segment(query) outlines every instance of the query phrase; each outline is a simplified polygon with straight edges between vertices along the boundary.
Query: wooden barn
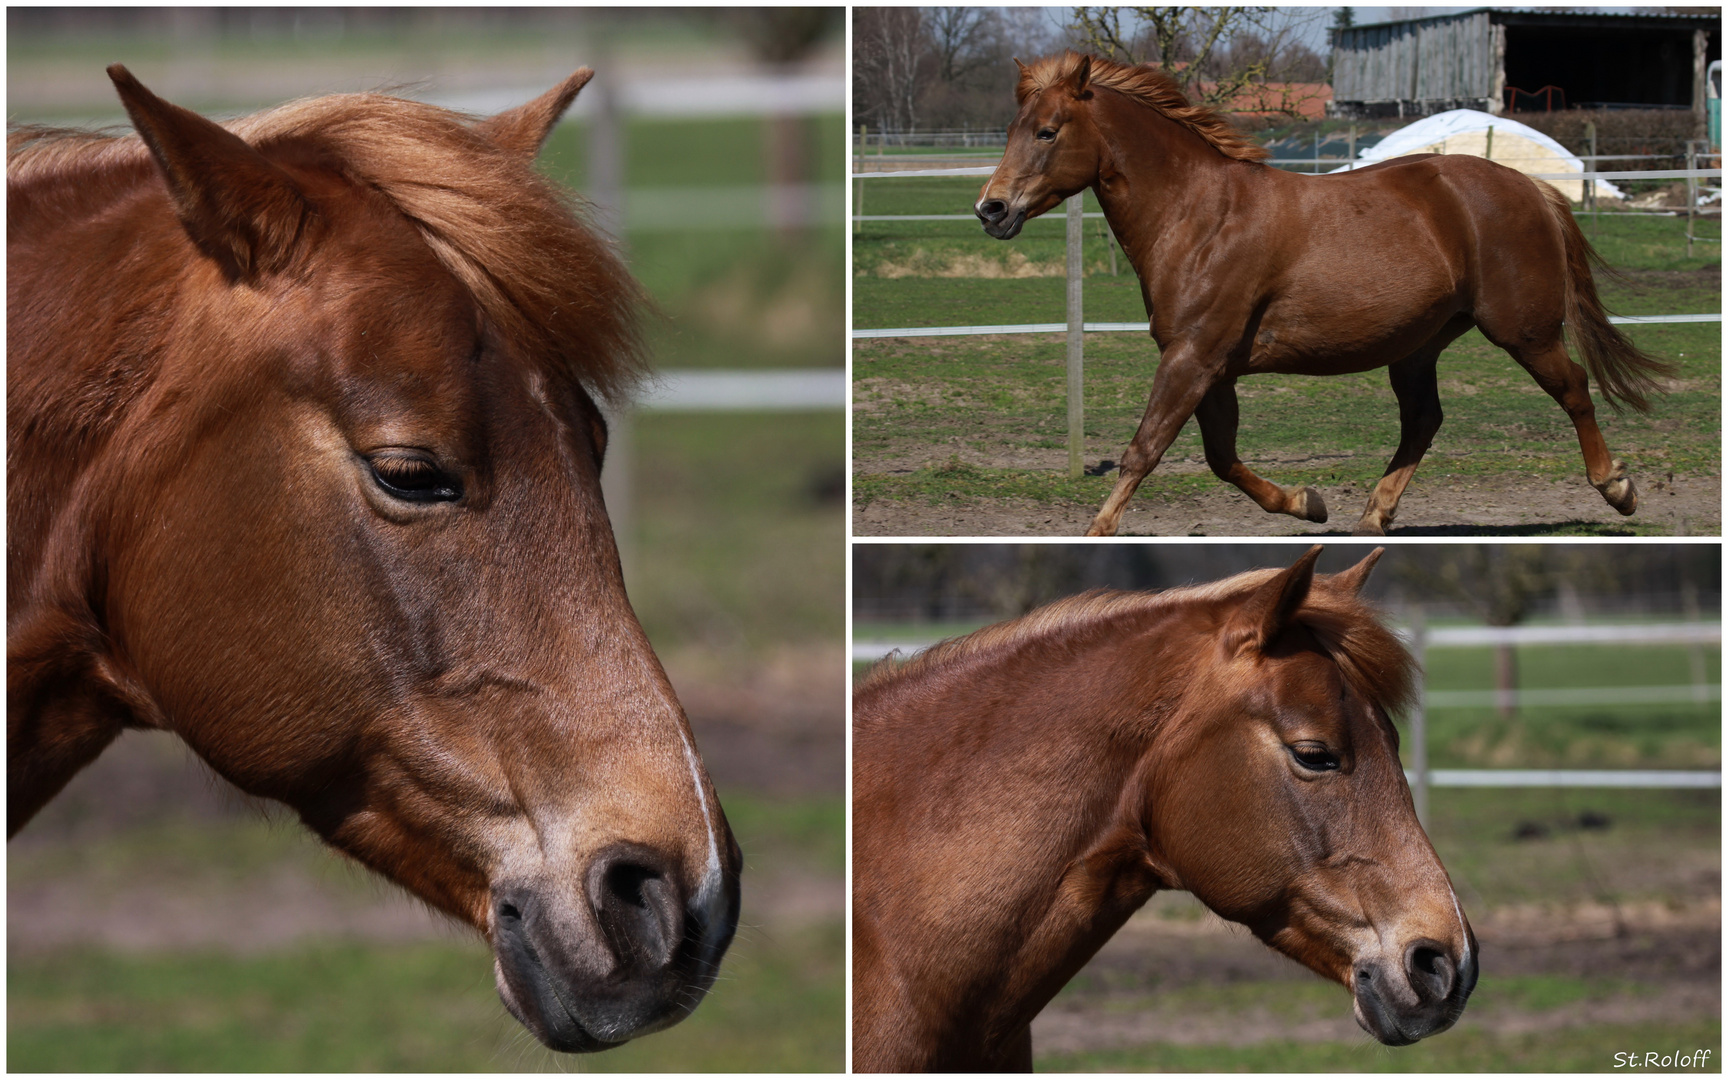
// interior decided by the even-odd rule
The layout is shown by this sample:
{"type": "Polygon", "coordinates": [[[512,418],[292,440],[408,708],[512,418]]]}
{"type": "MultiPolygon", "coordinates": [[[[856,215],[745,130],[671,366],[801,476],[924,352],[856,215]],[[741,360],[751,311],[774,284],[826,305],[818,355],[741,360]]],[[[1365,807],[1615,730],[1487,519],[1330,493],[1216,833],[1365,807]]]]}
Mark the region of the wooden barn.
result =
{"type": "Polygon", "coordinates": [[[1704,123],[1706,72],[1709,61],[1720,58],[1720,9],[1699,9],[1697,14],[1477,8],[1423,18],[1359,25],[1335,32],[1332,115],[1351,118],[1418,117],[1463,107],[1493,113],[1571,108],[1690,108],[1704,123]]]}

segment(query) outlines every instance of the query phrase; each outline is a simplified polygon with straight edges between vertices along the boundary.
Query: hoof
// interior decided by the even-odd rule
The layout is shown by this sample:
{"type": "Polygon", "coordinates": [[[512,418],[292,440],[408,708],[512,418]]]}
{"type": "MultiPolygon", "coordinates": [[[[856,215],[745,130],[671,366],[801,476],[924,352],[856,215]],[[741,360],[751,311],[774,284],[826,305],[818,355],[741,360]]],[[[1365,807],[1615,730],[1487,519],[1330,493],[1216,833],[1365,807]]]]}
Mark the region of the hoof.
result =
{"type": "Polygon", "coordinates": [[[1085,535],[1088,537],[1106,537],[1115,535],[1117,529],[1112,525],[1107,525],[1101,520],[1095,520],[1095,522],[1090,526],[1085,535]]]}
{"type": "Polygon", "coordinates": [[[1607,479],[1600,484],[1595,485],[1607,502],[1622,515],[1629,516],[1635,512],[1637,505],[1637,495],[1635,486],[1626,472],[1625,462],[1616,459],[1611,462],[1611,470],[1607,479]]]}
{"type": "Polygon", "coordinates": [[[1296,517],[1315,523],[1325,523],[1328,519],[1328,512],[1322,497],[1319,492],[1310,487],[1305,487],[1288,495],[1286,512],[1296,517]]]}
{"type": "Polygon", "coordinates": [[[1358,523],[1352,531],[1352,535],[1359,536],[1386,536],[1385,530],[1380,524],[1364,519],[1358,523]]]}

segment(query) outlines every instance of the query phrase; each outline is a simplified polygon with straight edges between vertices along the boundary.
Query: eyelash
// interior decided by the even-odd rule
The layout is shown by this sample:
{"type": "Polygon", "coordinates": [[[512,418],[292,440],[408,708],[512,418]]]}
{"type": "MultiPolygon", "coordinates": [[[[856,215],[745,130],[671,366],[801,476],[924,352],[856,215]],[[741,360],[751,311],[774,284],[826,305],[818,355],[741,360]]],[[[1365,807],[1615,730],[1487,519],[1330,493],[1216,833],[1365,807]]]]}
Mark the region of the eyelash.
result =
{"type": "Polygon", "coordinates": [[[462,492],[459,482],[446,474],[432,462],[423,458],[392,454],[367,459],[376,484],[388,495],[399,500],[411,502],[445,502],[460,499],[462,492]]]}

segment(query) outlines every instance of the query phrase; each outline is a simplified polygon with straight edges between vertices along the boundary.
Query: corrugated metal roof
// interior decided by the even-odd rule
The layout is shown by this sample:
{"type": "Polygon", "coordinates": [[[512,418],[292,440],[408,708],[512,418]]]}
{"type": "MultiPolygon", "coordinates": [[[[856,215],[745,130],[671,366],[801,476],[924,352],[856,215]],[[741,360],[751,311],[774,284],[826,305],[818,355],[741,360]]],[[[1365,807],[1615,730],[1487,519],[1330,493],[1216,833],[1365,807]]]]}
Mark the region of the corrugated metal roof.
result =
{"type": "Polygon", "coordinates": [[[1630,9],[1610,10],[1588,7],[1554,8],[1479,7],[1475,8],[1451,10],[1416,18],[1385,20],[1369,23],[1358,23],[1342,29],[1346,31],[1458,19],[1484,12],[1541,18],[1550,17],[1573,19],[1584,17],[1605,19],[1672,21],[1677,25],[1689,22],[1721,21],[1721,9],[1700,9],[1695,12],[1658,11],[1653,9],[1630,9]]]}

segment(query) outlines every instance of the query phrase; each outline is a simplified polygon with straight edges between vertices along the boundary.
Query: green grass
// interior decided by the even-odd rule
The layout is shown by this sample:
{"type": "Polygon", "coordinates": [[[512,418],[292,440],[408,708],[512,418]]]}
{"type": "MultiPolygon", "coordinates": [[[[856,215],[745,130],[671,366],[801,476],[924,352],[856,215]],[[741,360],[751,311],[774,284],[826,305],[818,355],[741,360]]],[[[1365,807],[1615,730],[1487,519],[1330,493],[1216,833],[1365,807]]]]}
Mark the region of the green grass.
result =
{"type": "Polygon", "coordinates": [[[1039,1056],[1036,1071],[1199,1072],[1610,1072],[1616,1068],[1616,1053],[1705,1048],[1712,1050],[1706,1071],[1719,1071],[1721,1022],[1601,1024],[1522,1034],[1492,1034],[1469,1031],[1467,1019],[1460,1027],[1441,1036],[1408,1047],[1388,1048],[1364,1040],[1357,1043],[1307,1043],[1271,1041],[1240,1047],[1155,1045],[1077,1055],[1039,1056]]]}
{"type": "MultiPolygon", "coordinates": [[[[1514,718],[1502,718],[1493,707],[1446,707],[1429,710],[1428,731],[1430,762],[1434,767],[1595,767],[1718,768],[1721,762],[1720,703],[1676,703],[1523,707],[1514,718]]],[[[1575,645],[1563,647],[1527,646],[1517,649],[1519,687],[1526,689],[1608,686],[1685,686],[1693,683],[1693,661],[1701,661],[1703,682],[1720,684],[1721,658],[1716,648],[1575,645]]],[[[1430,650],[1423,661],[1429,691],[1489,689],[1496,683],[1492,648],[1430,650]]]]}
{"type": "MultiPolygon", "coordinates": [[[[575,1059],[547,1052],[524,1033],[496,998],[489,952],[481,941],[453,928],[450,940],[397,944],[331,941],[248,956],[216,951],[136,955],[83,949],[8,958],[8,1064],[14,1071],[653,1071],[833,1071],[840,1066],[843,1044],[843,931],[838,920],[800,928],[763,927],[746,912],[715,989],[691,1017],[676,1027],[606,1054],[575,1059]]],[[[213,823],[161,822],[72,848],[27,846],[8,852],[8,880],[14,884],[68,879],[115,890],[148,874],[186,888],[214,887],[281,869],[313,874],[330,887],[375,891],[383,887],[331,856],[297,825],[244,818],[213,823]]],[[[842,875],[844,811],[841,797],[790,800],[725,791],[721,797],[751,873],[842,875]]]]}
{"type": "Polygon", "coordinates": [[[136,957],[84,952],[8,961],[8,1066],[15,1071],[214,1071],[218,1072],[445,1071],[834,1071],[841,1065],[844,1008],[840,927],[837,923],[770,941],[744,934],[729,953],[720,982],[696,1012],[679,1026],[602,1055],[573,1059],[541,1049],[505,1012],[493,987],[489,952],[480,941],[403,945],[342,943],[249,958],[215,952],[136,957]]]}
{"type": "MultiPolygon", "coordinates": [[[[1115,482],[1112,474],[1069,479],[1059,466],[1066,443],[1064,345],[1056,334],[1012,337],[859,341],[854,348],[854,498],[859,505],[875,499],[1017,498],[1098,505],[1115,482]],[[1021,454],[1048,450],[1053,464],[1046,468],[985,465],[977,459],[1021,454]]],[[[1245,461],[1276,483],[1348,488],[1338,512],[1350,511],[1379,477],[1398,442],[1398,407],[1382,371],[1326,378],[1262,375],[1240,381],[1239,447],[1245,461]]],[[[1539,482],[1577,481],[1583,473],[1575,435],[1567,417],[1510,358],[1472,330],[1440,360],[1440,387],[1447,418],[1414,481],[1419,485],[1513,476],[1539,482]]],[[[1664,476],[1716,476],[1720,467],[1720,327],[1713,323],[1629,327],[1628,335],[1642,347],[1680,364],[1681,380],[1647,415],[1597,413],[1607,442],[1645,488],[1664,476]]],[[[1139,421],[1156,369],[1157,348],[1138,334],[1088,334],[1086,341],[1086,461],[1118,460],[1139,421]]],[[[1189,422],[1143,490],[1180,495],[1220,490],[1204,461],[1197,425],[1189,422]]],[[[1026,282],[979,281],[977,321],[1040,319],[1040,313],[990,309],[989,301],[1026,282]]],[[[1635,517],[1581,529],[1626,534],[1664,527],[1635,517]]],[[[1594,492],[1582,489],[1580,512],[1593,508],[1594,492]]],[[[928,309],[940,301],[927,296],[915,302],[928,309]]]]}
{"type": "Polygon", "coordinates": [[[1684,790],[1591,788],[1439,788],[1431,790],[1428,832],[1468,911],[1518,904],[1556,905],[1642,901],[1675,902],[1720,897],[1719,882],[1709,867],[1720,862],[1721,792],[1713,789],[1684,790]],[[1580,829],[1577,821],[1587,811],[1607,817],[1607,829],[1580,829]],[[1546,836],[1522,840],[1514,834],[1519,824],[1541,825],[1546,836]]]}
{"type": "Polygon", "coordinates": [[[736,655],[779,642],[842,641],[844,634],[845,528],[838,486],[844,475],[844,417],[839,411],[811,413],[646,414],[633,420],[631,476],[636,499],[635,555],[626,573],[632,603],[656,647],[698,645],[722,655],[736,655]]]}

